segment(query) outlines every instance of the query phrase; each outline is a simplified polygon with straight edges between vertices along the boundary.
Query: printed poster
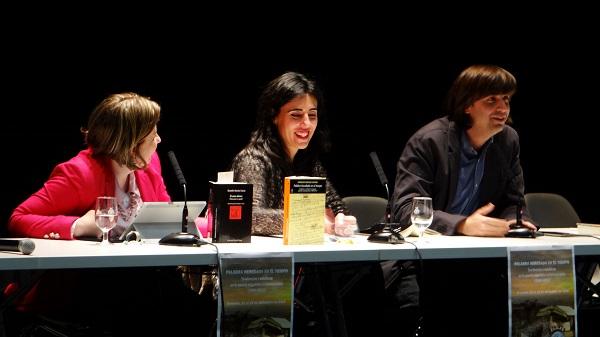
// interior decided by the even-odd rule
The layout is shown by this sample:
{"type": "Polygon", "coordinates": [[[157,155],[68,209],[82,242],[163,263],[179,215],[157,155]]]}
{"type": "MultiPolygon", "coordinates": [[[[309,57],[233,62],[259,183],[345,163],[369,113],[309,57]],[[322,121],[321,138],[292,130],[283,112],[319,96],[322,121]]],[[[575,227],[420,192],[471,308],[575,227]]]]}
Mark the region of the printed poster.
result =
{"type": "Polygon", "coordinates": [[[291,253],[245,254],[237,253],[221,254],[220,265],[220,272],[222,292],[222,313],[220,320],[219,336],[226,337],[257,336],[270,336],[287,337],[292,336],[293,284],[294,263],[291,253]]]}
{"type": "Polygon", "coordinates": [[[575,278],[573,246],[527,248],[508,248],[509,302],[509,329],[511,337],[572,337],[577,336],[576,315],[575,278]]]}

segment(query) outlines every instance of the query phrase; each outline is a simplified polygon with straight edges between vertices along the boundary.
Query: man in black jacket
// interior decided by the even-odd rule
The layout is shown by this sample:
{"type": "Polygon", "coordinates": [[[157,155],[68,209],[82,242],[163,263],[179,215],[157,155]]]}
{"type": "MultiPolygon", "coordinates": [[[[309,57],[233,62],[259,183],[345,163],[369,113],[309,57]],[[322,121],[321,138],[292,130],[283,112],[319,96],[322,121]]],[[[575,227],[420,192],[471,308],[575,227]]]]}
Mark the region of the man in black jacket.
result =
{"type": "MultiPolygon", "coordinates": [[[[410,220],[410,206],[413,196],[432,196],[435,213],[431,228],[446,235],[503,236],[507,233],[516,216],[516,207],[524,201],[524,189],[523,174],[519,158],[520,153],[519,138],[515,130],[506,124],[510,119],[510,100],[516,89],[516,81],[513,75],[500,67],[475,65],[464,70],[454,83],[448,94],[448,116],[434,120],[415,133],[409,140],[398,162],[392,209],[395,221],[407,224],[410,220]]],[[[535,231],[535,226],[529,221],[524,221],[524,225],[535,231]]],[[[523,215],[528,218],[525,206],[523,215]]]]}
{"type": "MultiPolygon", "coordinates": [[[[505,123],[510,122],[510,101],[516,90],[516,79],[511,73],[499,67],[490,65],[474,65],[464,70],[454,82],[448,93],[448,116],[434,120],[420,129],[409,139],[398,162],[394,193],[391,201],[393,222],[409,224],[412,198],[416,196],[432,197],[434,216],[430,228],[446,235],[460,235],[494,237],[504,237],[516,220],[516,213],[522,206],[524,227],[533,231],[537,228],[529,219],[524,202],[524,180],[519,158],[520,150],[518,133],[505,123]]],[[[421,287],[421,306],[425,316],[422,325],[426,335],[453,335],[506,336],[508,332],[506,260],[498,259],[473,260],[428,260],[424,265],[423,278],[419,283],[421,287]]],[[[388,291],[395,292],[399,303],[414,292],[406,292],[406,278],[401,278],[388,291]]],[[[385,274],[386,279],[395,279],[394,274],[385,274]]]]}

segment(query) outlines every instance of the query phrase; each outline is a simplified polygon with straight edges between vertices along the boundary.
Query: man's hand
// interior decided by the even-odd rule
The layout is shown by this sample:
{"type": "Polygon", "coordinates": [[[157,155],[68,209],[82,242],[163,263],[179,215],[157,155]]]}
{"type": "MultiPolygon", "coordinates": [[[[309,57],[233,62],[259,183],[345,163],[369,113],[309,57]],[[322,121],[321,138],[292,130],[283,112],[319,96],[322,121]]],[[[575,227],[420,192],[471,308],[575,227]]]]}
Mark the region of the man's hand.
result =
{"type": "Polygon", "coordinates": [[[492,203],[488,203],[488,204],[478,209],[457,226],[457,231],[458,233],[470,236],[497,237],[503,237],[509,230],[510,221],[486,216],[493,211],[495,207],[492,203]]]}

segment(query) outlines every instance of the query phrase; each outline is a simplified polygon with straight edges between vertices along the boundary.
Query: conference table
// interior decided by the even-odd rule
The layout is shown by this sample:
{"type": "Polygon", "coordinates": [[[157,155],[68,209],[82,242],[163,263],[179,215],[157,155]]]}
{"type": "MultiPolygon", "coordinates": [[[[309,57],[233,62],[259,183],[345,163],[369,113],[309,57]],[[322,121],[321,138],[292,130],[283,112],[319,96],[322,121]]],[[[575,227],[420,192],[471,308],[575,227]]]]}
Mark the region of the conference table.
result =
{"type": "MultiPolygon", "coordinates": [[[[273,253],[288,252],[292,254],[295,263],[317,263],[361,261],[456,259],[466,259],[507,258],[508,248],[523,247],[535,248],[540,247],[573,246],[575,256],[600,256],[600,237],[581,236],[559,237],[547,235],[535,238],[482,238],[478,237],[433,235],[419,239],[411,237],[401,244],[368,243],[366,235],[358,235],[351,239],[332,240],[326,236],[323,245],[284,245],[281,238],[253,236],[250,243],[217,243],[217,248],[207,244],[196,247],[188,247],[159,245],[156,240],[148,240],[144,242],[116,243],[105,246],[93,241],[32,239],[35,244],[35,249],[29,256],[14,252],[0,252],[0,272],[12,270],[39,270],[85,268],[108,268],[195,265],[216,265],[218,260],[218,254],[231,253],[273,253]]],[[[576,234],[578,229],[551,229],[555,231],[576,234]]]]}
{"type": "MultiPolygon", "coordinates": [[[[283,245],[281,238],[252,236],[252,243],[217,243],[218,253],[270,253],[289,252],[293,255],[295,263],[400,260],[414,260],[420,258],[427,259],[499,258],[507,257],[507,247],[537,247],[573,245],[575,256],[600,255],[600,239],[592,237],[566,237],[544,236],[534,238],[483,238],[477,237],[432,235],[420,240],[410,237],[405,240],[414,243],[416,247],[409,243],[397,244],[372,243],[367,241],[366,236],[358,235],[352,239],[326,242],[321,245],[283,245]]],[[[196,247],[189,247],[158,245],[153,239],[142,243],[117,243],[105,246],[93,241],[32,239],[35,244],[35,249],[29,256],[14,252],[0,252],[0,270],[34,270],[80,268],[102,268],[192,265],[211,265],[217,263],[217,249],[209,244],[196,247]]],[[[563,229],[564,232],[576,233],[576,229],[563,229]]]]}

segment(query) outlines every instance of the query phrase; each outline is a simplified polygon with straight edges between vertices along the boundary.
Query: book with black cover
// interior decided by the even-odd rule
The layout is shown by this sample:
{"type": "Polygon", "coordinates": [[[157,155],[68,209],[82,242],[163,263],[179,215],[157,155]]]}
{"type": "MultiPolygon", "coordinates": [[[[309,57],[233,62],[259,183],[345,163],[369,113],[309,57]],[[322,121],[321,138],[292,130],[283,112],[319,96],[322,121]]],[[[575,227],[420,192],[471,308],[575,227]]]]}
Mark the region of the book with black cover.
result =
{"type": "Polygon", "coordinates": [[[252,214],[253,185],[248,183],[234,182],[220,183],[222,182],[210,182],[210,190],[208,204],[209,212],[211,212],[212,224],[209,225],[212,227],[212,241],[219,243],[251,243],[252,214]]]}

